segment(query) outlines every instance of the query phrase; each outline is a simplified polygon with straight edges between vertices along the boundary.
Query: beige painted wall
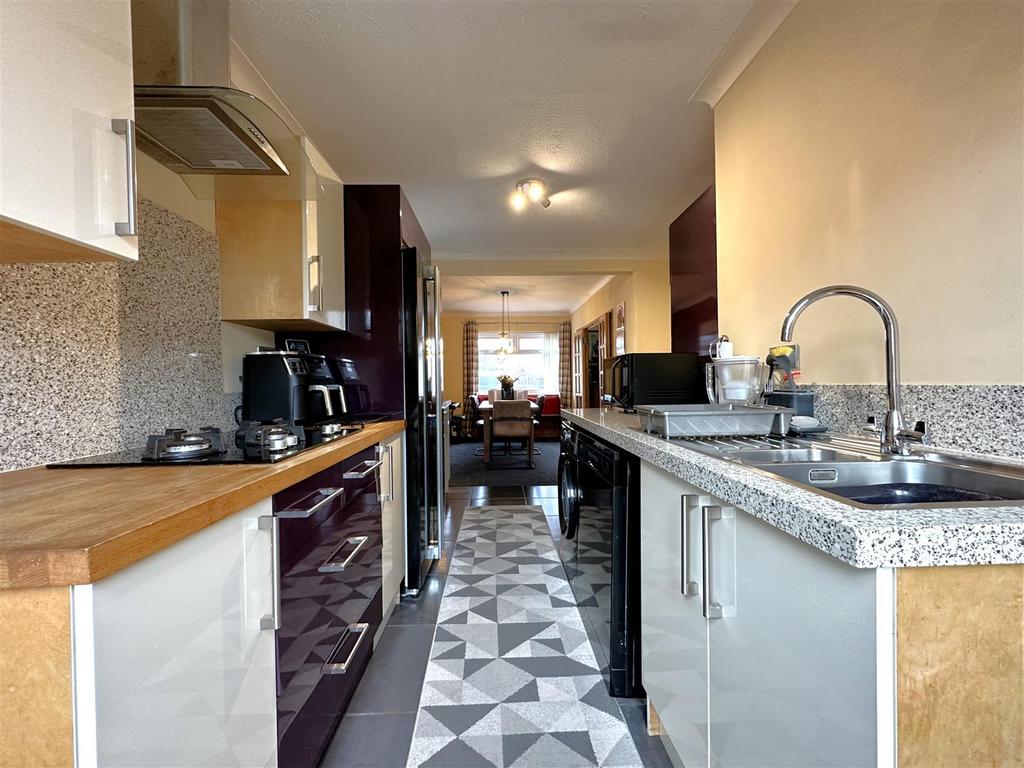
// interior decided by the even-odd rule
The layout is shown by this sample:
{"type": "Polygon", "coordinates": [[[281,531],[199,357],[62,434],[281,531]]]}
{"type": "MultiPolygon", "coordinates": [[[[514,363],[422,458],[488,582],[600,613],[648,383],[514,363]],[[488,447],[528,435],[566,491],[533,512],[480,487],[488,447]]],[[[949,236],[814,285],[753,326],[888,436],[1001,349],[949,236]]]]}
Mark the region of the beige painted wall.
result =
{"type": "Polygon", "coordinates": [[[602,313],[611,312],[621,302],[625,304],[626,322],[626,352],[658,352],[671,350],[671,298],[668,261],[667,257],[633,262],[633,273],[616,275],[611,281],[574,311],[571,318],[574,331],[598,319],[602,313]]]}
{"type": "MultiPolygon", "coordinates": [[[[459,402],[464,399],[462,379],[463,375],[463,323],[470,319],[477,319],[481,331],[495,331],[500,329],[500,316],[488,314],[444,312],[441,318],[442,339],[444,356],[443,387],[444,398],[459,402]]],[[[512,315],[511,320],[512,331],[529,330],[549,332],[557,332],[562,322],[569,319],[569,315],[512,315]]]]}
{"type": "MultiPolygon", "coordinates": [[[[919,383],[1024,383],[1024,91],[1022,35],[1024,5],[1020,2],[816,2],[802,0],[715,108],[720,327],[737,343],[737,351],[760,354],[777,338],[783,316],[793,301],[811,289],[841,281],[875,289],[893,305],[902,326],[904,380],[919,383]]],[[[802,343],[805,381],[867,383],[884,381],[881,324],[871,310],[852,299],[835,298],[809,308],[796,327],[796,340],[802,343]]]]}

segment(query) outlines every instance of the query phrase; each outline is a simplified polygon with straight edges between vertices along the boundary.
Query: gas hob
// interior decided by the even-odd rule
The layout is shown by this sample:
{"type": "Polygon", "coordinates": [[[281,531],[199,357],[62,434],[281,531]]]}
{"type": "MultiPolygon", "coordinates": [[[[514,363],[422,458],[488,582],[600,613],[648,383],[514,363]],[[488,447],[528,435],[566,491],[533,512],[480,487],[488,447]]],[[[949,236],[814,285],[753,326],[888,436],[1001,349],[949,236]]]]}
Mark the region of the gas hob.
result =
{"type": "Polygon", "coordinates": [[[363,429],[364,421],[348,422],[335,421],[306,426],[278,420],[268,423],[247,422],[242,424],[237,432],[228,441],[220,429],[213,427],[202,427],[195,431],[169,427],[163,434],[148,436],[145,447],[77,458],[47,465],[51,468],[77,468],[90,467],[216,465],[258,463],[274,463],[323,444],[333,442],[355,434],[363,429]]]}

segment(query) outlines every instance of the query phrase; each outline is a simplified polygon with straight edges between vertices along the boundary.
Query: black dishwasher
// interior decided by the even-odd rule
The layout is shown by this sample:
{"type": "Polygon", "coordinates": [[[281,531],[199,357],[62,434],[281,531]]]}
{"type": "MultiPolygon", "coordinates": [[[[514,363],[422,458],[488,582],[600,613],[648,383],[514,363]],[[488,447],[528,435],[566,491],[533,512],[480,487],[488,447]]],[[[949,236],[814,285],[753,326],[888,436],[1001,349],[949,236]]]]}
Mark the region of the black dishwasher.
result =
{"type": "Polygon", "coordinates": [[[643,696],[640,669],[639,517],[639,461],[636,457],[566,422],[562,425],[562,448],[559,467],[559,512],[562,535],[559,550],[574,596],[611,695],[629,697],[643,696]]]}

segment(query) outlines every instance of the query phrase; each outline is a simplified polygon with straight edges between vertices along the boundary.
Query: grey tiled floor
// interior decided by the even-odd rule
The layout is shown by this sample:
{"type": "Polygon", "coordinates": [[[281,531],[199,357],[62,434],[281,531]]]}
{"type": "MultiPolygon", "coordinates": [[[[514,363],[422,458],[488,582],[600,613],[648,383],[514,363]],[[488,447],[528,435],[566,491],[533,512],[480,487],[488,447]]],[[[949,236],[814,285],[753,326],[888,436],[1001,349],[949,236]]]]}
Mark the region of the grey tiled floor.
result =
{"type": "MultiPolygon", "coordinates": [[[[453,545],[467,506],[529,503],[543,508],[553,538],[559,538],[556,486],[516,486],[486,487],[478,486],[450,488],[444,555],[427,580],[420,597],[414,600],[403,600],[395,609],[356,694],[322,762],[323,768],[398,768],[405,765],[414,730],[417,710],[453,545]]],[[[671,765],[659,739],[646,736],[643,700],[617,699],[618,704],[646,768],[666,768],[671,765]]]]}

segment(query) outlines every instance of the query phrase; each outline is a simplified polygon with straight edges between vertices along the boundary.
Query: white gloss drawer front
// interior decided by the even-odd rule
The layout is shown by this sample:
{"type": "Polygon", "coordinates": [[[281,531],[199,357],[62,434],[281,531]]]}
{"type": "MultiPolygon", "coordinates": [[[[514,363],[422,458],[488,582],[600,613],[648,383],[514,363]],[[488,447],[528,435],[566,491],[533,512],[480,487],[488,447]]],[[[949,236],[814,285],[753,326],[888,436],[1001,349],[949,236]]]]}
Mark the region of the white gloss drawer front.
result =
{"type": "Polygon", "coordinates": [[[277,762],[275,641],[274,637],[273,526],[260,525],[260,518],[273,515],[269,498],[223,520],[97,583],[73,588],[76,761],[79,768],[98,766],[166,767],[175,766],[274,766],[277,762]]]}

